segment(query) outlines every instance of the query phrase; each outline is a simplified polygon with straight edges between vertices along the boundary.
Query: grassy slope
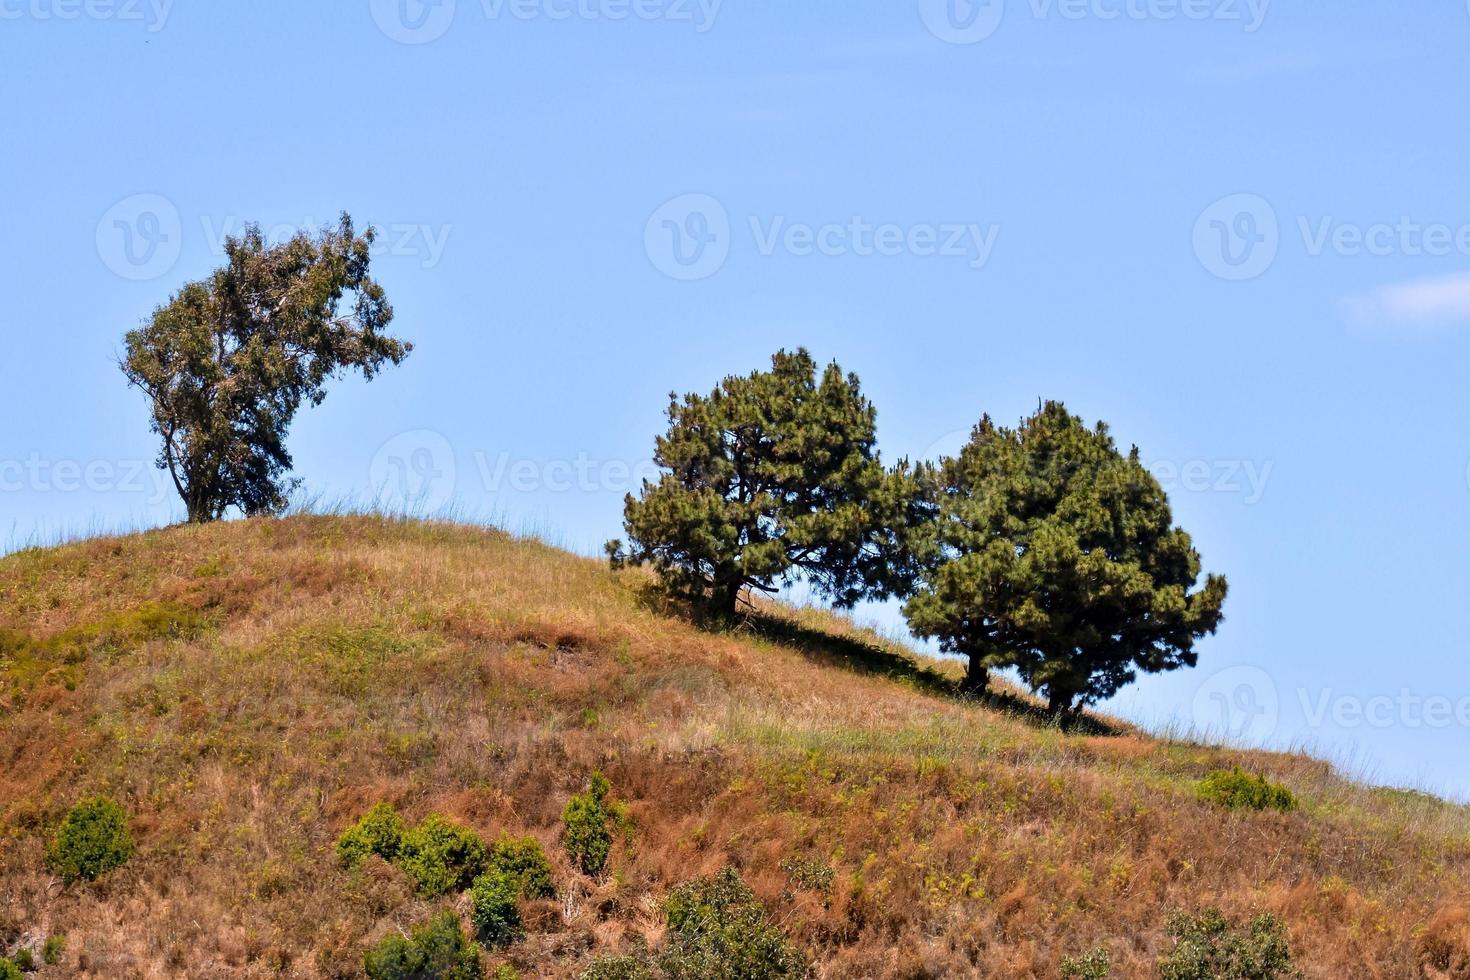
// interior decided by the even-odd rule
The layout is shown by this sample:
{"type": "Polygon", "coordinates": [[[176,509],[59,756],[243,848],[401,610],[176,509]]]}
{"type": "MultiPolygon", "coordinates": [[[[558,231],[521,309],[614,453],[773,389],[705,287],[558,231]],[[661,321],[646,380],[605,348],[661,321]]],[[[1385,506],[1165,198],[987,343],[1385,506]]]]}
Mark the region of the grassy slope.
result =
{"type": "Polygon", "coordinates": [[[295,518],[172,530],[22,553],[0,560],[0,630],[11,630],[0,679],[0,941],[66,933],[66,963],[41,976],[152,977],[353,976],[367,943],[430,914],[386,865],[353,875],[335,867],[331,846],[340,830],[379,799],[396,803],[411,820],[437,809],[494,836],[505,830],[539,836],[556,862],[561,899],[528,910],[531,935],[508,956],[527,976],[570,976],[589,958],[659,934],[658,901],[674,884],[734,861],[826,977],[933,976],[1056,977],[1061,956],[1105,944],[1120,976],[1151,976],[1168,909],[1214,902],[1238,917],[1267,908],[1283,914],[1308,977],[1408,977],[1468,946],[1462,906],[1470,893],[1470,819],[1465,808],[1347,783],[1313,760],[1166,743],[1135,734],[1078,736],[947,696],[946,664],[913,661],[835,618],[808,612],[729,635],[706,634],[648,604],[638,577],[490,531],[363,518],[295,518]],[[92,792],[114,795],[135,815],[139,854],[97,885],[62,889],[41,867],[46,836],[73,801],[92,792]],[[601,883],[574,875],[557,846],[562,805],[600,767],[629,806],[638,829],[614,854],[614,874],[601,883]],[[1306,801],[1296,814],[1232,814],[1198,802],[1192,788],[1202,774],[1235,761],[1283,780],[1306,801]],[[829,898],[794,885],[780,865],[793,857],[829,865],[837,872],[829,898]]]}

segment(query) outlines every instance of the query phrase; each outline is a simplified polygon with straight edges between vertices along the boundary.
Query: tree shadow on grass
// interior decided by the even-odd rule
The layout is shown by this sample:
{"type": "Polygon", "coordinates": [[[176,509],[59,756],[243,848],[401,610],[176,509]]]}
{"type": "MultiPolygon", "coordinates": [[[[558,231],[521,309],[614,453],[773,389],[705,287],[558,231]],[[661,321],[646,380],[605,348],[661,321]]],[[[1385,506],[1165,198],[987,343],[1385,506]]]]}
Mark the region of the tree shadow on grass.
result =
{"type": "Polygon", "coordinates": [[[837,635],[804,626],[785,618],[762,612],[753,612],[744,617],[743,627],[762,639],[797,650],[810,660],[826,666],[835,666],[858,673],[879,676],[911,685],[917,689],[936,696],[952,699],[962,698],[959,682],[940,672],[856,637],[837,635]]]}
{"type": "Polygon", "coordinates": [[[1056,728],[1070,734],[1109,737],[1125,734],[1127,730],[1088,714],[1058,716],[1047,711],[1044,705],[998,686],[993,679],[985,695],[964,691],[960,681],[917,661],[857,637],[824,632],[748,605],[735,621],[703,612],[697,604],[671,596],[651,580],[634,588],[635,601],[643,608],[658,615],[677,618],[707,632],[748,632],[763,639],[789,647],[815,663],[893,680],[935,697],[987,707],[1039,728],[1056,728]]]}
{"type": "Polygon", "coordinates": [[[961,682],[915,660],[853,636],[836,635],[807,627],[782,617],[756,611],[744,617],[744,625],[761,638],[796,650],[814,662],[905,683],[931,696],[981,705],[1005,713],[1037,727],[1056,727],[1070,734],[1113,736],[1122,734],[1122,730],[1090,715],[1057,716],[1047,711],[1045,706],[992,684],[984,695],[964,691],[961,682]]]}

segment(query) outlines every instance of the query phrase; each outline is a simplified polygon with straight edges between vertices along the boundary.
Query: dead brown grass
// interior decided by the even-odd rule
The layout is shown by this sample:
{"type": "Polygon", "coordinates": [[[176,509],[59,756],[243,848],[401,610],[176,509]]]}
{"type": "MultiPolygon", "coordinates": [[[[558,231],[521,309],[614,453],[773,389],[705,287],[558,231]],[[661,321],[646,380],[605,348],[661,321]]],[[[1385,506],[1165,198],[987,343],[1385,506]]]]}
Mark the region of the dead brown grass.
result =
{"type": "Polygon", "coordinates": [[[1269,909],[1286,918],[1299,963],[1311,978],[1470,976],[1465,900],[1470,888],[1470,821],[1463,807],[1360,787],[1307,757],[1240,753],[1160,741],[1133,731],[1116,737],[1063,733],[1016,712],[947,697],[952,671],[822,613],[767,610],[767,626],[720,635],[703,631],[647,601],[642,579],[493,531],[371,518],[313,517],[170,530],[17,554],[0,561],[0,630],[27,654],[2,660],[8,702],[0,716],[0,942],[9,948],[65,933],[65,962],[42,977],[357,977],[364,947],[431,914],[395,869],[375,860],[350,873],[332,861],[335,836],[376,801],[391,801],[411,820],[437,810],[494,837],[504,831],[539,837],[556,865],[559,900],[526,908],[529,936],[507,954],[524,976],[573,976],[590,957],[659,936],[658,903],[673,885],[734,862],[825,977],[1056,977],[1061,956],[1104,945],[1120,977],[1152,976],[1168,910],[1214,903],[1238,918],[1269,909]],[[45,840],[72,802],[98,792],[118,798],[135,817],[135,860],[95,885],[62,888],[42,868],[45,840]],[[602,881],[575,874],[559,847],[560,810],[595,768],[605,772],[633,818],[602,881]],[[1227,814],[1198,801],[1193,786],[1204,773],[1235,762],[1285,783],[1305,802],[1294,814],[1227,814]],[[112,633],[163,605],[196,612],[190,630],[124,630],[112,642],[87,645],[68,673],[38,662],[52,637],[112,633]],[[830,889],[803,887],[782,864],[832,868],[830,889]]]}

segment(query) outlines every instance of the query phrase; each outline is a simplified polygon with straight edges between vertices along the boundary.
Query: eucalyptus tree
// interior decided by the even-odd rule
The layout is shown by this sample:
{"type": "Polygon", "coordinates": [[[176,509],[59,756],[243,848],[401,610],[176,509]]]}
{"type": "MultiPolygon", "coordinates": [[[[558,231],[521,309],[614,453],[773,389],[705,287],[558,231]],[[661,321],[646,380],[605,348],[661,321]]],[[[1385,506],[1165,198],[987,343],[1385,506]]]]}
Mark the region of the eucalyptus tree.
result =
{"type": "Polygon", "coordinates": [[[284,442],[300,405],[322,403],[328,381],[352,369],[371,379],[386,365],[399,365],[413,347],[386,333],[394,314],[382,287],[369,275],[373,229],[358,233],[345,212],[337,226],[312,234],[301,232],[281,244],[268,244],[256,224],[225,241],[226,263],[204,280],[185,285],[141,327],[128,333],[120,366],[126,378],[150,400],[152,430],[162,439],[157,465],[169,473],[193,523],[217,520],[234,507],[248,516],[280,511],[297,482],[287,477],[293,462],[284,442]]]}

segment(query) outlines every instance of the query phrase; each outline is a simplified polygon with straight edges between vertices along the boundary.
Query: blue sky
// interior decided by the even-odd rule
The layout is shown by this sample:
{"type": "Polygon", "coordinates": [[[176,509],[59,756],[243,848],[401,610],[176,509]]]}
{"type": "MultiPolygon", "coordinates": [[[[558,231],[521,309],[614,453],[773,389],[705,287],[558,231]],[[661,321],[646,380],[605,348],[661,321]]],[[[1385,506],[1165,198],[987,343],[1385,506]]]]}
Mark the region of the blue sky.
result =
{"type": "MultiPolygon", "coordinates": [[[[329,223],[341,209],[385,229],[375,267],[417,352],[371,385],[348,381],[298,421],[290,442],[307,487],[327,498],[444,503],[593,552],[619,531],[622,495],[644,470],[669,390],[708,390],[723,374],[756,369],[777,347],[803,345],[863,376],[888,458],[953,450],[982,411],[1012,421],[1052,396],[1142,448],[1211,568],[1232,580],[1225,627],[1204,644],[1200,669],[1143,681],[1109,707],[1150,724],[1183,721],[1268,745],[1304,744],[1383,780],[1470,798],[1470,669],[1463,619],[1470,566],[1470,194],[1464,114],[1470,10],[1459,0],[1387,7],[1228,0],[832,0],[487,0],[203,3],[193,0],[0,0],[2,176],[0,526],[11,545],[70,532],[165,523],[180,513],[155,474],[144,405],[112,364],[122,336],[174,290],[219,263],[219,239],[252,219],[269,227],[329,223]]],[[[891,608],[868,614],[898,630],[891,608]]]]}

